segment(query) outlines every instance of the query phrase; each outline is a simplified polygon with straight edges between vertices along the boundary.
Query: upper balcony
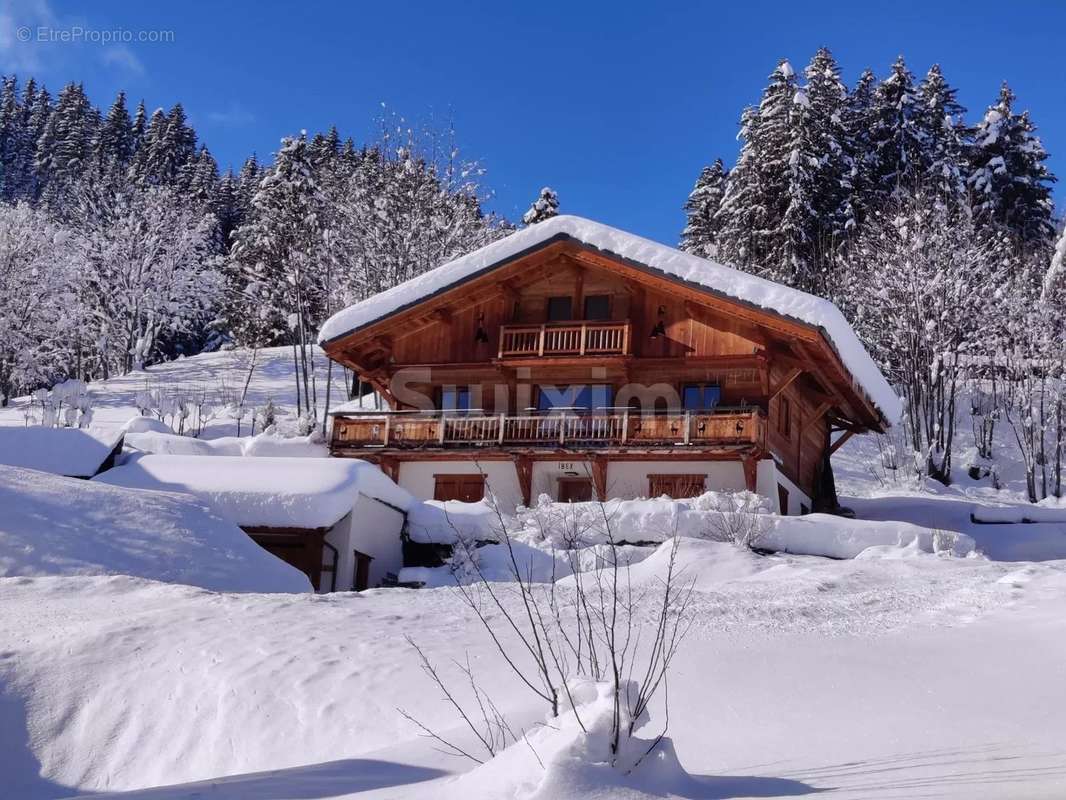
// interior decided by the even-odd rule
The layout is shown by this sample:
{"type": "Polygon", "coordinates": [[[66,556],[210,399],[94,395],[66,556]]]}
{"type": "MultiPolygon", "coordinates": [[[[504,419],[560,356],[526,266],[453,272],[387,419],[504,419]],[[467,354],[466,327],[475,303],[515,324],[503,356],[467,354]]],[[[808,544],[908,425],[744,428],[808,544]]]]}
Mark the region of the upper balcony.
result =
{"type": "Polygon", "coordinates": [[[703,412],[673,412],[649,414],[612,409],[602,409],[586,412],[531,412],[521,415],[489,415],[479,412],[357,412],[334,417],[331,447],[334,453],[355,455],[371,450],[402,450],[491,448],[546,449],[558,450],[600,448],[661,448],[690,447],[739,449],[743,448],[762,449],[765,445],[765,416],[759,408],[744,407],[703,412]]]}
{"type": "Polygon", "coordinates": [[[501,326],[498,358],[503,359],[551,356],[595,356],[628,355],[630,351],[630,322],[626,321],[593,321],[501,326]]]}

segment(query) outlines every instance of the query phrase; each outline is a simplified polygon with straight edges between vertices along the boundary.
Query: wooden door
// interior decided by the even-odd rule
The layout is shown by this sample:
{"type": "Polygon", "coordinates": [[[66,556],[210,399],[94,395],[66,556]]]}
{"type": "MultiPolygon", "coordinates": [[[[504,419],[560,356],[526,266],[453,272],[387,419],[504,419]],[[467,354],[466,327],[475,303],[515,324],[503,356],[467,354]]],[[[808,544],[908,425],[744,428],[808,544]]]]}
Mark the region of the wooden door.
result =
{"type": "Polygon", "coordinates": [[[586,502],[591,501],[593,492],[592,489],[592,482],[590,478],[559,478],[558,502],[586,502]]]}
{"type": "Polygon", "coordinates": [[[452,474],[439,474],[435,476],[434,500],[443,501],[456,500],[464,502],[477,502],[484,498],[484,475],[452,474]]]}

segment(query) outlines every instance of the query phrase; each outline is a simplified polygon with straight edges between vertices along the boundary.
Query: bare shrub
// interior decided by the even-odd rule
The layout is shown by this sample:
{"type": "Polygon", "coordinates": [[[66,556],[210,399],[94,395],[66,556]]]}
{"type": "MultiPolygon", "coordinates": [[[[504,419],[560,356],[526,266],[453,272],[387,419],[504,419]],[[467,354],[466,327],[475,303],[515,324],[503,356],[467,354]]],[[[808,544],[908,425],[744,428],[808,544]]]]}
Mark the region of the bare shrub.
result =
{"type": "Polygon", "coordinates": [[[749,491],[741,492],[716,492],[708,493],[699,498],[697,506],[700,510],[714,512],[708,515],[708,527],[704,533],[705,537],[714,541],[726,542],[748,549],[758,548],[765,532],[767,521],[767,509],[765,501],[761,496],[749,491]]]}
{"type": "MultiPolygon", "coordinates": [[[[609,745],[612,765],[629,770],[660,743],[669,726],[668,708],[660,732],[635,763],[618,764],[618,758],[639,723],[644,720],[651,701],[661,690],[668,706],[667,684],[673,660],[691,624],[692,583],[682,578],[678,563],[680,540],[675,531],[665,540],[665,576],[639,585],[632,580],[630,550],[620,545],[605,503],[574,504],[540,518],[554,530],[544,532],[546,541],[562,540],[566,546],[553,552],[555,567],[547,580],[536,580],[526,546],[511,537],[505,517],[489,495],[497,519],[495,534],[505,550],[511,581],[489,581],[474,542],[450,523],[457,536],[459,569],[454,571],[457,593],[484,628],[517,682],[545,703],[551,718],[570,711],[584,734],[590,733],[573,688],[579,680],[607,683],[612,693],[613,711],[609,745]],[[583,573],[580,549],[588,545],[590,527],[595,528],[601,568],[583,573]],[[590,526],[588,511],[593,508],[599,516],[596,526],[590,526]]],[[[419,650],[423,666],[477,738],[488,758],[498,752],[499,746],[524,737],[509,730],[468,669],[464,669],[478,710],[469,712],[444,685],[432,664],[419,650]]],[[[479,762],[480,758],[449,742],[408,714],[401,712],[450,752],[479,762]]]]}

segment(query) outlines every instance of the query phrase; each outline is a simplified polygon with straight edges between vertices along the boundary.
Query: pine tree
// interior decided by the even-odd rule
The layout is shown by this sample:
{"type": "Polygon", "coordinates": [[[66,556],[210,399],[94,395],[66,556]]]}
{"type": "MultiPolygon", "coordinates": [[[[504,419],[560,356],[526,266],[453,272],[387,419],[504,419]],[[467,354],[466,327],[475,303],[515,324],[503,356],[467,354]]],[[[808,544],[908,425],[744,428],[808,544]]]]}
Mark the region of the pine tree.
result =
{"type": "Polygon", "coordinates": [[[716,240],[721,221],[717,216],[724,196],[729,173],[719,157],[711,166],[703,169],[684,207],[688,221],[682,233],[680,245],[681,250],[712,260],[717,252],[716,240]]]}
{"type": "Polygon", "coordinates": [[[125,174],[133,157],[134,147],[134,131],[126,103],[125,92],[120,91],[102,123],[94,144],[96,167],[105,174],[125,174]]]}
{"type": "Polygon", "coordinates": [[[4,77],[0,91],[0,197],[4,202],[11,203],[17,200],[20,180],[19,163],[26,144],[23,110],[19,103],[17,79],[13,76],[4,77]]]}
{"type": "Polygon", "coordinates": [[[1044,164],[1048,156],[1026,111],[1019,114],[1013,110],[1015,95],[1004,82],[997,104],[991,107],[976,128],[971,153],[971,169],[969,184],[973,197],[974,212],[979,224],[986,230],[996,228],[1006,231],[1025,253],[1046,247],[1054,234],[1053,209],[1049,184],[1056,179],[1044,164]]]}
{"type": "Polygon", "coordinates": [[[890,73],[878,86],[874,94],[870,117],[869,145],[870,149],[870,195],[865,204],[869,207],[880,208],[891,198],[916,189],[921,185],[923,159],[925,143],[922,110],[917,99],[913,76],[901,55],[892,65],[890,73]]]}
{"type": "Polygon", "coordinates": [[[132,152],[135,154],[142,144],[147,128],[147,118],[145,106],[143,98],[138,104],[131,126],[131,138],[132,152]]]}
{"type": "Polygon", "coordinates": [[[537,198],[521,219],[526,226],[541,222],[557,215],[559,205],[557,193],[549,187],[544,187],[537,198]]]}
{"type": "Polygon", "coordinates": [[[93,150],[92,146],[99,124],[99,113],[89,102],[82,85],[71,83],[66,86],[60,94],[53,112],[49,117],[36,148],[36,165],[39,178],[43,182],[46,202],[53,205],[61,203],[63,192],[75,183],[90,165],[93,150]]]}
{"type": "Polygon", "coordinates": [[[877,83],[876,75],[869,69],[865,69],[846,100],[843,116],[844,144],[849,170],[846,180],[845,195],[837,212],[837,228],[846,237],[853,235],[870,213],[869,203],[874,196],[875,161],[870,136],[877,83]]]}
{"type": "Polygon", "coordinates": [[[965,194],[966,167],[965,162],[968,133],[964,120],[965,110],[956,100],[957,91],[947,83],[938,64],[934,64],[920,83],[917,92],[920,115],[918,119],[922,132],[923,145],[920,183],[924,190],[931,193],[950,208],[956,208],[962,204],[965,194]]]}

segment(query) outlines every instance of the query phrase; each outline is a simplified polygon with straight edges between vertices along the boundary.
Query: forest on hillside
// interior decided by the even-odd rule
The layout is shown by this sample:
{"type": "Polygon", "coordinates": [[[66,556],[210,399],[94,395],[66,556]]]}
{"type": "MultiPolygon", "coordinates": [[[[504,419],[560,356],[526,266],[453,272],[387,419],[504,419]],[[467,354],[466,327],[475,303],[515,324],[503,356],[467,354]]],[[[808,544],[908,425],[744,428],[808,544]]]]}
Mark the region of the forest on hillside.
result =
{"type": "MultiPolygon", "coordinates": [[[[333,130],[287,137],[269,164],[250,156],[238,172],[222,173],[179,105],[148,113],[143,101],[133,110],[121,92],[106,111],[94,106],[79,83],[67,84],[55,98],[38,82],[9,76],[0,90],[0,402],[70,378],[88,382],[221,346],[289,345],[305,361],[320,325],[332,312],[557,212],[560,201],[546,188],[518,224],[485,212],[489,190],[482,166],[461,156],[451,129],[413,128],[398,118],[384,118],[374,141],[356,143],[333,130]]],[[[1045,151],[1032,118],[1005,83],[983,114],[972,120],[936,64],[919,80],[900,57],[881,79],[867,69],[849,89],[829,49],[820,49],[801,74],[781,60],[758,103],[740,114],[740,153],[730,168],[721,158],[702,170],[687,203],[682,249],[831,299],[841,307],[907,403],[907,420],[885,457],[897,470],[950,481],[960,425],[971,428],[978,457],[964,466],[995,478],[992,430],[1009,425],[1026,460],[1032,498],[1061,493],[1064,385],[1063,267],[1066,238],[1058,238],[1045,151]]],[[[299,390],[308,409],[314,388],[305,377],[299,390]]]]}

